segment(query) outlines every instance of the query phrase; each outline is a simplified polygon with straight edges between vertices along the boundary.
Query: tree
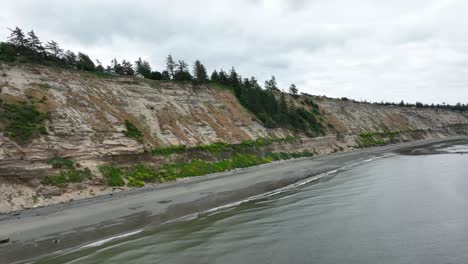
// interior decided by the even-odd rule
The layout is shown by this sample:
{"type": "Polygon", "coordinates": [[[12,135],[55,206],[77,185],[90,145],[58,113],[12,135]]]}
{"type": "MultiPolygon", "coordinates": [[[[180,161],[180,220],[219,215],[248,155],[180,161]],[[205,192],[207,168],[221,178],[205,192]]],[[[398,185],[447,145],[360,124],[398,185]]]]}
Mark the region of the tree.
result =
{"type": "Polygon", "coordinates": [[[134,75],[135,72],[134,71],[132,63],[129,61],[124,60],[122,61],[123,75],[134,75]]]}
{"type": "Polygon", "coordinates": [[[170,80],[170,76],[167,70],[166,70],[161,73],[162,77],[161,81],[162,80],[168,81],[170,80]]]}
{"type": "Polygon", "coordinates": [[[19,27],[16,27],[14,30],[10,29],[9,29],[11,32],[9,39],[8,37],[9,42],[18,48],[22,48],[26,47],[27,43],[27,40],[24,33],[23,32],[19,27]]]}
{"type": "Polygon", "coordinates": [[[98,65],[96,68],[96,72],[101,73],[105,72],[104,71],[104,67],[103,67],[101,62],[97,59],[96,58],[96,62],[98,65]]]}
{"type": "Polygon", "coordinates": [[[215,70],[214,70],[211,75],[210,80],[215,82],[219,82],[219,75],[217,71],[215,70]]]}
{"type": "Polygon", "coordinates": [[[89,56],[83,53],[80,52],[79,51],[76,65],[77,69],[81,70],[90,71],[95,71],[95,66],[93,62],[89,57],[89,56]]]}
{"type": "Polygon", "coordinates": [[[27,44],[28,46],[33,52],[36,55],[43,52],[44,51],[44,47],[43,47],[41,42],[32,29],[30,32],[28,32],[27,44]]]}
{"type": "Polygon", "coordinates": [[[265,89],[269,91],[279,91],[279,89],[278,89],[275,76],[272,76],[270,80],[265,81],[265,89]]]}
{"type": "Polygon", "coordinates": [[[239,83],[239,77],[235,69],[233,68],[235,67],[232,67],[228,78],[228,84],[232,86],[237,86],[239,83]]]}
{"type": "Polygon", "coordinates": [[[177,65],[174,61],[171,55],[170,53],[166,59],[166,67],[167,71],[169,74],[170,78],[174,78],[175,72],[175,68],[176,70],[177,65]]]}
{"type": "Polygon", "coordinates": [[[76,62],[77,58],[74,52],[67,50],[64,55],[64,60],[66,65],[70,67],[75,68],[76,66],[76,62]]]}
{"type": "Polygon", "coordinates": [[[296,86],[294,85],[296,84],[291,84],[289,88],[290,95],[291,93],[293,96],[297,96],[298,92],[298,90],[296,86]]]}
{"type": "Polygon", "coordinates": [[[151,73],[149,78],[155,80],[161,80],[163,79],[163,75],[159,72],[158,71],[155,71],[151,72],[151,73]]]}
{"type": "Polygon", "coordinates": [[[222,84],[226,85],[230,84],[228,82],[228,77],[226,73],[223,69],[221,69],[218,76],[219,76],[219,82],[222,84]]]}
{"type": "Polygon", "coordinates": [[[206,69],[202,63],[198,60],[196,60],[194,64],[193,72],[194,82],[198,84],[202,84],[207,82],[208,80],[207,72],[206,69]]]}
{"type": "Polygon", "coordinates": [[[150,64],[146,61],[142,60],[141,57],[136,61],[135,62],[135,70],[136,72],[141,74],[142,75],[146,78],[150,78],[151,74],[151,68],[150,64]]]}
{"type": "Polygon", "coordinates": [[[111,62],[111,67],[115,74],[122,75],[124,75],[124,70],[122,66],[117,60],[115,57],[111,62]]]}
{"type": "MultiPolygon", "coordinates": [[[[52,40],[53,41],[50,41],[46,44],[45,49],[48,50],[50,55],[56,58],[60,58],[62,55],[63,51],[64,50],[59,47],[58,43],[52,40]]],[[[88,58],[89,60],[89,57],[88,58]]]]}
{"type": "Polygon", "coordinates": [[[173,79],[177,81],[191,81],[192,79],[192,77],[189,71],[188,70],[188,64],[184,61],[179,59],[177,67],[174,74],[173,79]]]}

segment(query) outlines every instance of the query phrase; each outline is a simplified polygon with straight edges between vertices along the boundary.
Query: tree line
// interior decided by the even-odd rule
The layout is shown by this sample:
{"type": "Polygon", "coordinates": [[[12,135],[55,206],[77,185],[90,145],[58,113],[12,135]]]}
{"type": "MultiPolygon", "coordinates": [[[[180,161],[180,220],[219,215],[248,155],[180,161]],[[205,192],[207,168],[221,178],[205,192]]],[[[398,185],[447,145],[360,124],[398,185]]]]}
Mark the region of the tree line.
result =
{"type": "Polygon", "coordinates": [[[98,60],[94,62],[89,56],[82,52],[76,53],[70,50],[64,51],[57,42],[53,40],[43,43],[33,30],[26,33],[18,27],[14,29],[9,29],[11,33],[6,42],[0,42],[0,60],[8,62],[33,63],[40,63],[48,65],[57,65],[63,67],[105,74],[128,75],[132,76],[139,74],[148,79],[160,80],[191,81],[197,84],[208,83],[208,75],[205,67],[198,59],[195,62],[191,73],[188,65],[184,60],[175,61],[170,54],[167,58],[166,63],[167,69],[161,72],[153,70],[148,62],[140,58],[133,63],[129,60],[118,61],[114,57],[109,66],[103,67],[102,63],[98,60]]]}
{"type": "MultiPolygon", "coordinates": [[[[174,60],[171,54],[166,57],[165,69],[161,71],[153,70],[150,63],[140,58],[133,63],[128,60],[119,61],[113,58],[109,66],[104,67],[99,60],[93,61],[89,56],[82,52],[75,53],[69,50],[64,51],[57,42],[52,40],[43,44],[33,30],[26,33],[21,29],[17,27],[13,29],[9,29],[11,33],[7,42],[0,42],[0,60],[8,62],[19,62],[40,63],[48,65],[56,65],[67,68],[87,71],[101,74],[124,75],[132,76],[140,75],[148,79],[170,81],[191,82],[196,85],[208,83],[216,83],[232,90],[242,105],[258,117],[269,128],[282,127],[301,131],[311,135],[323,132],[322,124],[318,121],[320,113],[316,104],[307,104],[314,109],[309,111],[302,107],[289,102],[290,98],[298,96],[299,91],[295,84],[290,84],[288,97],[278,87],[275,76],[266,81],[262,87],[254,77],[242,78],[233,67],[229,71],[215,70],[208,76],[207,69],[199,60],[195,61],[191,70],[188,63],[183,60],[174,60]]],[[[445,109],[461,111],[468,111],[468,105],[463,104],[451,105],[427,105],[417,102],[416,104],[400,103],[382,103],[376,104],[389,104],[408,107],[445,109]]],[[[348,100],[346,97],[341,100],[348,100]]]]}

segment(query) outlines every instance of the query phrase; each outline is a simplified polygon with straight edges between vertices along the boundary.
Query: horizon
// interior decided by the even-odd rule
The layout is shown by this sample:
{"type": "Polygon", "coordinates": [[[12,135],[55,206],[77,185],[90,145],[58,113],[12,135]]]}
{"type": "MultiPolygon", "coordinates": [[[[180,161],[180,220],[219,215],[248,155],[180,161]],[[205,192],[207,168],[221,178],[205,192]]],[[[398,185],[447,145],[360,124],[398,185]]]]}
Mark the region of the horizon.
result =
{"type": "MultiPolygon", "coordinates": [[[[134,62],[139,57],[148,61],[154,70],[163,71],[165,57],[171,53],[175,59],[186,60],[191,67],[197,58],[206,65],[209,74],[215,69],[229,70],[232,65],[243,77],[255,76],[261,85],[273,74],[277,79],[279,88],[286,91],[291,83],[296,84],[300,92],[335,98],[347,97],[358,101],[381,102],[421,102],[425,104],[466,104],[468,100],[468,40],[468,27],[457,23],[468,6],[461,1],[431,1],[427,4],[421,1],[402,2],[376,5],[369,1],[357,6],[346,4],[348,13],[339,12],[340,1],[307,3],[303,1],[244,1],[232,7],[227,2],[209,1],[196,5],[179,0],[172,4],[167,1],[142,5],[121,3],[117,7],[114,2],[105,1],[98,3],[84,1],[77,5],[55,1],[34,2],[20,1],[5,4],[4,11],[0,16],[0,22],[11,28],[18,26],[26,32],[33,29],[43,42],[55,40],[65,49],[88,54],[95,62],[96,58],[107,66],[112,58],[134,62]],[[127,19],[125,24],[118,24],[118,18],[127,19]],[[242,9],[247,16],[240,16],[237,11],[242,9]]],[[[6,40],[10,32],[6,29],[0,32],[0,39],[6,40]]]]}

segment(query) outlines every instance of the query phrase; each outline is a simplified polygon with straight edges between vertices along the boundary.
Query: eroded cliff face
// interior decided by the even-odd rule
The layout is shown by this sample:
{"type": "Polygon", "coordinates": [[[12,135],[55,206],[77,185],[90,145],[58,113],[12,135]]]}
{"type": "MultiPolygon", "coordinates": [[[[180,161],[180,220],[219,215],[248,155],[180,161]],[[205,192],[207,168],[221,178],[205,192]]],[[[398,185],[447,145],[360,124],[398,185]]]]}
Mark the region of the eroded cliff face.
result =
{"type": "MultiPolygon", "coordinates": [[[[0,212],[70,200],[115,191],[115,189],[100,185],[99,176],[85,185],[70,186],[67,191],[41,187],[40,178],[58,172],[47,164],[47,160],[55,156],[66,157],[92,170],[94,174],[99,175],[96,166],[110,161],[128,163],[125,157],[141,155],[146,163],[168,163],[168,158],[155,155],[141,154],[146,151],[174,145],[194,146],[219,142],[234,144],[260,138],[283,138],[292,136],[299,137],[300,141],[288,142],[276,142],[263,151],[283,151],[287,152],[307,150],[319,154],[348,150],[362,145],[361,133],[380,133],[379,140],[395,142],[466,134],[468,130],[468,114],[450,111],[374,105],[313,96],[288,97],[289,104],[300,105],[309,109],[304,99],[313,100],[319,107],[319,118],[324,128],[324,136],[309,138],[286,129],[266,129],[254,116],[241,106],[231,91],[207,85],[194,87],[190,84],[145,80],[134,77],[99,77],[93,74],[34,65],[14,65],[0,64],[0,99],[8,103],[34,102],[38,110],[49,115],[44,124],[48,132],[22,144],[18,144],[4,133],[0,133],[0,212]],[[125,120],[129,120],[143,133],[143,139],[139,141],[123,134],[125,120]]],[[[180,160],[193,158],[191,156],[180,156],[180,160]]],[[[0,124],[1,130],[6,124],[0,124]]]]}

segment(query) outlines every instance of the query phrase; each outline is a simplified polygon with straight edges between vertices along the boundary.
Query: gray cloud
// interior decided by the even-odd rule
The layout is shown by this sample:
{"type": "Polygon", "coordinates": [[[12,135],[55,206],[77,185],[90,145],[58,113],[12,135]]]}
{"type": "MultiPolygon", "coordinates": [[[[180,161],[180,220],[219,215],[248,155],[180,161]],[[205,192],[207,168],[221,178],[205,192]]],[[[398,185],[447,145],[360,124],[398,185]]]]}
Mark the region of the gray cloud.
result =
{"type": "MultiPolygon", "coordinates": [[[[199,59],[210,69],[236,67],[243,76],[255,75],[261,82],[272,75],[276,75],[280,85],[285,89],[293,82],[304,92],[339,97],[344,96],[359,99],[375,101],[386,100],[396,101],[400,100],[434,102],[468,102],[468,25],[463,22],[468,5],[467,1],[410,0],[380,1],[364,0],[360,1],[318,0],[254,0],[226,1],[217,0],[195,1],[172,0],[146,1],[141,0],[127,1],[69,1],[53,0],[35,1],[17,0],[2,4],[0,24],[10,27],[19,26],[26,30],[33,28],[43,40],[55,39],[66,48],[82,51],[97,59],[107,63],[113,58],[135,60],[140,56],[150,61],[154,68],[162,70],[165,56],[170,53],[189,62],[199,59]]],[[[8,30],[1,30],[0,38],[6,39],[8,30]]]]}

